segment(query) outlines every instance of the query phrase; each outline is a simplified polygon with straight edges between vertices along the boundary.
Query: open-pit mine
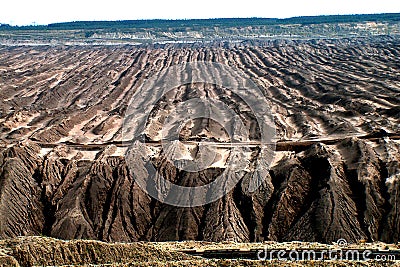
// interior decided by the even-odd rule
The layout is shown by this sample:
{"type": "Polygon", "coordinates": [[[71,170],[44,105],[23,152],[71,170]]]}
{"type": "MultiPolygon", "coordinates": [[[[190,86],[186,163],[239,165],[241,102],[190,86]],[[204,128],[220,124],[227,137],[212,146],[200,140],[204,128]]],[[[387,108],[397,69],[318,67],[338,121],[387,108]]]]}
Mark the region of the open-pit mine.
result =
{"type": "MultiPolygon", "coordinates": [[[[255,41],[137,45],[0,45],[0,238],[12,240],[19,236],[46,236],[59,239],[90,239],[110,242],[163,241],[197,241],[245,243],[274,241],[281,242],[297,241],[328,243],[345,240],[349,243],[370,242],[398,243],[400,235],[400,37],[386,35],[349,38],[276,39],[255,41]],[[230,78],[240,90],[236,92],[221,82],[188,82],[187,72],[169,71],[176,66],[197,63],[214,66],[226,66],[240,73],[240,77],[217,67],[213,73],[201,70],[196,74],[199,78],[209,75],[219,81],[230,78]],[[206,188],[204,198],[212,198],[203,205],[195,205],[196,195],[178,195],[170,189],[171,185],[206,188]],[[216,188],[204,186],[219,178],[225,178],[218,186],[227,190],[219,197],[214,197],[216,188]],[[257,105],[252,105],[245,97],[252,97],[247,80],[259,91],[257,105]],[[172,89],[165,92],[158,90],[164,83],[150,84],[154,76],[166,83],[172,80],[172,89]],[[214,103],[207,107],[199,103],[199,98],[214,103]],[[268,131],[267,140],[263,140],[263,131],[268,131]],[[254,113],[264,109],[263,117],[254,113]],[[158,188],[157,192],[150,194],[151,188],[158,188]]],[[[180,252],[174,252],[184,260],[193,257],[180,252]]]]}

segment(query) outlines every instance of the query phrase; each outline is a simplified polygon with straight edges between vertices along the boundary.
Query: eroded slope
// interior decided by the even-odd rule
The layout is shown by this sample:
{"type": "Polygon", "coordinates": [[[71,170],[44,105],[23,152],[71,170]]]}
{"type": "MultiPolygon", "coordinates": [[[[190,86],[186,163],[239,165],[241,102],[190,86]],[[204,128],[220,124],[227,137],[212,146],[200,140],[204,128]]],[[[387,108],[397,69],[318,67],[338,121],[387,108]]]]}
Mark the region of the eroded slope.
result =
{"type": "MultiPolygon", "coordinates": [[[[206,47],[195,45],[148,47],[0,47],[1,142],[0,167],[0,237],[41,234],[67,239],[86,238],[110,241],[165,240],[253,241],[264,240],[296,240],[330,242],[343,238],[351,242],[363,239],[397,242],[400,230],[398,202],[400,171],[398,163],[400,158],[399,129],[400,115],[399,40],[388,38],[368,39],[317,40],[307,41],[280,41],[258,44],[225,44],[206,47]],[[217,62],[240,69],[259,86],[271,106],[277,134],[277,150],[270,172],[262,172],[264,182],[254,193],[248,190],[251,178],[259,168],[256,164],[259,148],[254,142],[242,156],[250,167],[234,174],[239,181],[232,191],[218,201],[200,207],[180,208],[161,203],[149,197],[134,180],[141,173],[131,173],[124,156],[127,148],[122,132],[123,119],[131,97],[147,79],[172,65],[197,61],[217,62]]],[[[143,133],[151,160],[169,180],[179,185],[194,186],[209,183],[226,169],[225,163],[233,153],[223,145],[230,139],[211,119],[192,120],[180,134],[180,138],[191,146],[187,153],[177,145],[161,149],[159,131],[166,116],[172,112],[175,104],[193,97],[205,96],[222,101],[240,116],[249,135],[249,141],[259,140],[256,122],[244,104],[227,90],[216,86],[203,85],[189,86],[185,85],[172,91],[157,102],[143,133]],[[195,173],[180,170],[163,157],[170,154],[181,159],[194,159],[202,152],[196,141],[210,141],[217,156],[209,168],[195,173]]]]}

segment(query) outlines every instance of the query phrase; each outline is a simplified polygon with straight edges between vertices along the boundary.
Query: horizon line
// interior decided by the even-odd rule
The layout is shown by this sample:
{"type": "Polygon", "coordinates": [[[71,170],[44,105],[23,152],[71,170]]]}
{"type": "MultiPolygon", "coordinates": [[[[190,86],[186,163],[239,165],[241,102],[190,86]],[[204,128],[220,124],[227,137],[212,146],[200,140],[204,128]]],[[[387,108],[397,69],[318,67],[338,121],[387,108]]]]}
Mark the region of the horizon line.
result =
{"type": "Polygon", "coordinates": [[[77,20],[65,21],[53,22],[46,24],[37,24],[33,22],[30,24],[18,24],[12,25],[12,24],[0,22],[0,26],[21,27],[45,27],[50,25],[63,24],[73,23],[88,22],[139,22],[148,21],[181,21],[202,20],[206,20],[239,19],[255,19],[278,20],[284,20],[298,18],[328,17],[339,16],[354,16],[377,15],[383,15],[400,14],[400,12],[378,12],[376,13],[362,13],[340,14],[331,14],[309,15],[304,15],[285,17],[224,17],[199,18],[180,18],[176,19],[172,18],[154,18],[130,19],[108,20],[104,20],[100,19],[98,20],[77,20]]]}

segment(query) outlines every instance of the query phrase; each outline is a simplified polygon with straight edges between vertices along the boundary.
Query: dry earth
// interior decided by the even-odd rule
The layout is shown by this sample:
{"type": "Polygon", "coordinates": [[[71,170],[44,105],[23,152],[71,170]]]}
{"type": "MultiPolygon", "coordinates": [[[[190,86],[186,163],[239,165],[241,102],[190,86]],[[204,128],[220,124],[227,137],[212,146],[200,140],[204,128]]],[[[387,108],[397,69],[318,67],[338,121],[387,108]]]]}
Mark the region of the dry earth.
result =
{"type": "MultiPolygon", "coordinates": [[[[0,267],[39,266],[277,266],[316,266],[320,267],[331,266],[356,266],[360,267],[383,266],[399,266],[397,262],[389,261],[295,261],[290,262],[274,260],[263,261],[255,260],[242,260],[204,259],[182,253],[176,250],[189,249],[194,247],[205,249],[213,248],[216,244],[201,242],[184,242],[174,243],[170,242],[162,243],[141,242],[135,243],[106,243],[98,241],[80,240],[64,241],[46,237],[21,237],[0,241],[0,267]]],[[[302,243],[298,242],[290,244],[289,243],[281,244],[271,242],[267,243],[269,248],[288,248],[292,249],[302,247],[302,248],[317,247],[328,249],[335,246],[329,246],[321,244],[302,243]]],[[[244,249],[253,248],[262,248],[267,244],[257,243],[259,244],[219,243],[218,248],[229,248],[240,248],[244,249]]],[[[365,244],[362,248],[372,248],[379,247],[379,244],[365,244]]]]}
{"type": "MultiPolygon", "coordinates": [[[[400,97],[400,39],[385,37],[362,39],[321,40],[201,45],[171,45],[148,47],[124,46],[54,46],[0,47],[0,126],[1,130],[0,171],[0,238],[41,234],[62,239],[96,239],[106,241],[151,241],[192,240],[249,242],[266,240],[285,241],[293,240],[331,242],[343,238],[350,242],[357,242],[362,239],[392,243],[399,241],[400,227],[399,207],[400,181],[400,97]],[[130,99],[147,79],[174,64],[196,61],[218,62],[240,69],[259,86],[270,105],[276,128],[278,143],[274,161],[269,172],[264,173],[265,183],[254,193],[248,191],[249,180],[257,169],[256,160],[260,150],[255,144],[243,158],[247,160],[249,168],[235,174],[240,180],[233,190],[221,199],[207,205],[191,208],[178,208],[158,202],[141,190],[135,181],[139,174],[130,172],[124,157],[127,147],[123,144],[122,123],[130,99]]],[[[157,131],[176,103],[204,95],[223,102],[239,115],[249,133],[245,141],[258,142],[257,124],[242,102],[219,86],[185,85],[177,88],[158,101],[142,134],[149,141],[146,150],[150,159],[169,180],[177,184],[191,186],[208,183],[224,171],[226,161],[232,153],[222,145],[229,140],[217,124],[208,119],[193,120],[181,133],[182,140],[193,141],[205,139],[222,146],[215,149],[218,159],[206,170],[193,173],[180,170],[165,159],[157,142],[161,139],[157,131]]]]}

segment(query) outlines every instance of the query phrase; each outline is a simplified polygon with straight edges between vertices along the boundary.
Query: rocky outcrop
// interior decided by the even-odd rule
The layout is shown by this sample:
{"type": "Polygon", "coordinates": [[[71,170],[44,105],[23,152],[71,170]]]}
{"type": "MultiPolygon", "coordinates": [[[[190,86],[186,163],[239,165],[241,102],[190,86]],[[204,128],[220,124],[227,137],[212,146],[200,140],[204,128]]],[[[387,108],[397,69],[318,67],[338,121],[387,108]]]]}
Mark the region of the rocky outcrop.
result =
{"type": "Polygon", "coordinates": [[[281,160],[272,173],[276,184],[276,189],[273,198],[270,202],[270,206],[265,211],[266,215],[269,215],[267,222],[269,224],[267,229],[268,239],[277,240],[284,240],[287,234],[296,221],[302,214],[304,207],[312,197],[310,194],[312,189],[312,185],[317,181],[313,181],[311,175],[304,168],[298,158],[293,158],[289,157],[281,160]]]}
{"type": "Polygon", "coordinates": [[[287,234],[287,238],[294,240],[323,240],[327,242],[342,238],[353,241],[365,238],[365,235],[362,231],[357,216],[357,207],[350,195],[352,194],[343,169],[343,163],[339,155],[336,154],[323,145],[315,145],[306,152],[301,164],[306,168],[311,177],[311,183],[310,198],[305,202],[306,206],[296,222],[294,223],[292,231],[287,234]]]}
{"type": "Polygon", "coordinates": [[[44,225],[44,207],[41,198],[42,192],[38,170],[40,159],[38,155],[40,149],[37,145],[18,144],[14,146],[3,150],[0,155],[0,237],[28,235],[36,235],[40,234],[44,225]]]}
{"type": "MultiPolygon", "coordinates": [[[[273,167],[263,185],[254,192],[248,192],[248,180],[251,173],[247,172],[233,190],[222,198],[204,206],[189,208],[180,208],[158,202],[148,196],[138,185],[129,170],[123,157],[108,156],[103,150],[94,161],[83,160],[78,157],[69,159],[62,157],[64,148],[60,147],[43,157],[37,155],[38,146],[30,143],[20,144],[2,151],[2,172],[0,201],[2,213],[0,233],[2,237],[42,234],[64,239],[96,239],[109,241],[172,240],[198,240],[219,241],[230,240],[240,242],[263,240],[300,240],[332,242],[342,238],[354,242],[362,239],[379,240],[390,242],[397,241],[398,230],[396,174],[392,165],[398,162],[385,160],[387,167],[370,146],[364,141],[352,137],[335,145],[316,144],[301,153],[286,155],[273,167]],[[369,171],[358,175],[365,163],[369,163],[369,171]],[[382,173],[391,173],[391,177],[384,177],[382,173]],[[369,161],[363,161],[362,157],[370,157],[369,161]]],[[[185,173],[170,165],[163,173],[180,185],[194,185],[203,179],[215,176],[218,172],[210,170],[197,173],[185,173]]],[[[398,151],[389,150],[392,156],[398,157],[398,151]]],[[[381,145],[391,144],[387,138],[381,145]]]]}
{"type": "Polygon", "coordinates": [[[400,163],[400,145],[387,138],[381,141],[380,145],[383,149],[385,158],[383,160],[385,168],[384,169],[387,174],[387,178],[384,180],[387,191],[384,195],[387,201],[387,207],[385,215],[386,220],[386,224],[381,227],[383,230],[382,235],[382,239],[388,242],[396,242],[400,237],[399,212],[400,212],[399,207],[398,201],[400,192],[400,163]]]}

